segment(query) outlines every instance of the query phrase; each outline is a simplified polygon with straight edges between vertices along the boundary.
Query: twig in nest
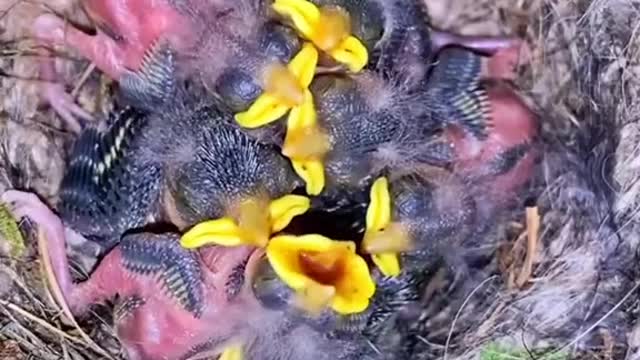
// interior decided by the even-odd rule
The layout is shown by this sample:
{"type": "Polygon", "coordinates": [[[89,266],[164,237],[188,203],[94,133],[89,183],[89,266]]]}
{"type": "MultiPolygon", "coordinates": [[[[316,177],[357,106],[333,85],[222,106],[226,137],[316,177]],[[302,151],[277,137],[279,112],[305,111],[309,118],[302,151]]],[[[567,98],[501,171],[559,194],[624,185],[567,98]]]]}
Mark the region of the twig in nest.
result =
{"type": "Polygon", "coordinates": [[[550,358],[548,357],[558,354],[576,344],[595,329],[606,319],[623,305],[640,287],[640,282],[637,282],[624,296],[621,300],[599,319],[595,322],[587,329],[574,338],[571,342],[548,354],[541,358],[541,360],[550,358]]]}
{"type": "Polygon", "coordinates": [[[36,323],[49,331],[66,339],[79,344],[83,344],[83,340],[72,336],[68,334],[53,326],[46,321],[32,314],[19,306],[8,301],[2,300],[0,298],[0,304],[7,309],[13,311],[18,314],[27,319],[36,323]]]}
{"type": "Polygon", "coordinates": [[[7,266],[0,264],[0,272],[1,272],[8,276],[19,289],[24,292],[31,302],[33,306],[37,309],[41,316],[45,316],[44,304],[37,298],[25,283],[21,280],[21,276],[11,268],[7,266]]]}
{"type": "Polygon", "coordinates": [[[497,278],[494,274],[493,276],[489,277],[483,281],[475,288],[471,292],[464,301],[458,310],[452,323],[445,343],[444,354],[444,360],[446,360],[448,356],[448,351],[455,327],[456,323],[465,307],[477,291],[479,291],[484,285],[497,278]]]}
{"type": "Polygon", "coordinates": [[[54,352],[38,337],[16,321],[14,317],[5,309],[3,309],[12,322],[2,328],[3,337],[13,339],[21,347],[35,356],[37,355],[39,359],[46,360],[59,360],[59,355],[54,352]]]}
{"type": "Polygon", "coordinates": [[[534,257],[536,253],[538,241],[540,222],[540,218],[537,207],[528,207],[526,210],[527,245],[527,249],[525,261],[517,280],[516,283],[518,287],[522,287],[530,279],[533,269],[534,257]]]}
{"type": "Polygon", "coordinates": [[[95,69],[96,67],[95,63],[91,62],[85,69],[77,83],[72,90],[70,94],[74,98],[76,97],[82,87],[86,82],[91,74],[95,69]]]}
{"type": "Polygon", "coordinates": [[[31,123],[40,128],[43,130],[52,132],[61,136],[66,136],[70,137],[75,136],[74,134],[64,129],[61,129],[54,126],[45,122],[35,119],[29,119],[24,122],[27,122],[31,123]]]}
{"type": "Polygon", "coordinates": [[[92,349],[101,355],[109,359],[114,360],[112,356],[103,349],[97,344],[80,328],[66,302],[59,284],[54,274],[50,259],[48,255],[45,232],[41,229],[38,229],[37,234],[37,240],[39,253],[41,256],[45,270],[45,275],[53,296],[59,306],[60,306],[63,313],[71,322],[73,326],[77,329],[82,338],[89,344],[92,349]]]}

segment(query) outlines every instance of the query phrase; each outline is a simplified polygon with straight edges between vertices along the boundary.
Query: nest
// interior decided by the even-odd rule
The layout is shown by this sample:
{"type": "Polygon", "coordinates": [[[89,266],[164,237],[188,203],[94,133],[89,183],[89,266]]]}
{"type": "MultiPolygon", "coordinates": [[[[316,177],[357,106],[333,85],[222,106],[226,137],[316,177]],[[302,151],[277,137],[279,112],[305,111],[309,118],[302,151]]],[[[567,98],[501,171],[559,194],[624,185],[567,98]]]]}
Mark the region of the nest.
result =
{"type": "MultiPolygon", "coordinates": [[[[543,359],[596,358],[609,359],[640,358],[639,287],[639,268],[636,251],[640,232],[636,214],[640,211],[640,146],[640,62],[640,5],[626,0],[481,0],[427,0],[435,26],[465,34],[517,34],[526,38],[533,49],[533,61],[517,82],[543,122],[544,157],[542,175],[534,187],[539,196],[526,221],[523,210],[513,213],[514,224],[507,224],[499,251],[495,253],[496,273],[482,280],[458,302],[440,331],[447,335],[445,344],[427,344],[434,357],[456,359],[543,359]]],[[[54,205],[72,135],[65,132],[51,110],[39,108],[33,42],[28,36],[28,23],[48,7],[83,24],[88,21],[75,1],[61,0],[41,4],[18,0],[0,0],[0,131],[1,149],[0,190],[13,187],[32,189],[54,205]]],[[[82,321],[82,330],[65,323],[43,284],[35,242],[28,240],[26,254],[18,259],[10,258],[5,241],[0,244],[0,357],[14,359],[97,359],[104,350],[116,359],[120,348],[102,312],[82,321]]],[[[66,77],[85,108],[99,113],[109,108],[108,82],[85,62],[72,57],[60,63],[66,77]]]]}

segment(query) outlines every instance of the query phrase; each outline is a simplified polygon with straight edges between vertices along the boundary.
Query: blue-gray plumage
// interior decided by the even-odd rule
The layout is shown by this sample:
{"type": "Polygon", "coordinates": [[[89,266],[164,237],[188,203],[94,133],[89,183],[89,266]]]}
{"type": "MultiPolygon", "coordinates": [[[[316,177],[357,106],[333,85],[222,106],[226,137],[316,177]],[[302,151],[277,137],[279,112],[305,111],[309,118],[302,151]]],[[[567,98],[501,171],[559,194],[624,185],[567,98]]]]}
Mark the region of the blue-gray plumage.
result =
{"type": "Polygon", "coordinates": [[[125,232],[154,223],[170,223],[180,228],[188,227],[205,220],[222,217],[233,204],[251,197],[277,198],[293,191],[300,183],[289,163],[273,145],[263,144],[246,134],[233,123],[230,113],[221,110],[211,101],[192,100],[175,97],[167,106],[154,113],[143,113],[130,108],[117,113],[112,127],[103,132],[88,128],[77,141],[61,190],[61,201],[59,208],[64,221],[77,232],[109,248],[116,244],[125,232]]]}
{"type": "Polygon", "coordinates": [[[116,244],[125,231],[143,226],[148,215],[154,211],[154,206],[161,183],[161,169],[158,165],[146,166],[133,162],[134,154],[144,145],[141,139],[148,126],[148,118],[142,113],[130,107],[111,114],[111,127],[103,132],[93,128],[86,129],[76,141],[70,157],[69,164],[62,181],[58,209],[65,224],[88,239],[92,240],[106,250],[116,244]]]}
{"type": "Polygon", "coordinates": [[[119,84],[121,91],[121,98],[127,103],[139,108],[151,111],[170,100],[175,93],[177,84],[176,52],[169,45],[161,40],[157,40],[144,54],[140,67],[137,71],[125,70],[122,75],[119,84]]]}
{"type": "Polygon", "coordinates": [[[199,317],[206,301],[203,297],[201,282],[202,274],[196,253],[183,248],[179,243],[179,237],[175,235],[162,236],[142,233],[144,234],[133,234],[125,236],[120,244],[120,250],[122,254],[122,267],[133,273],[159,279],[168,295],[173,298],[188,311],[193,313],[194,317],[199,317]]]}
{"type": "MultiPolygon", "coordinates": [[[[203,59],[219,62],[219,65],[207,64],[201,79],[229,108],[236,112],[246,111],[264,90],[264,81],[268,67],[274,64],[287,65],[301,49],[302,41],[293,30],[276,22],[265,19],[260,15],[256,15],[256,22],[257,30],[252,32],[251,37],[243,37],[232,32],[233,22],[239,21],[232,16],[248,16],[242,13],[234,15],[228,15],[233,18],[226,25],[223,19],[219,24],[212,25],[213,30],[207,43],[211,48],[203,54],[203,59]],[[228,61],[221,61],[221,56],[225,56],[228,61]],[[216,57],[215,61],[210,57],[216,57]]],[[[256,14],[267,10],[263,9],[255,9],[256,14]]]]}
{"type": "Polygon", "coordinates": [[[486,91],[481,82],[482,70],[482,58],[470,51],[462,48],[453,47],[442,50],[437,57],[437,64],[432,71],[424,87],[425,91],[425,100],[429,102],[432,109],[433,120],[444,125],[454,124],[461,126],[475,136],[481,139],[486,139],[489,129],[489,101],[486,91]]]}
{"type": "Polygon", "coordinates": [[[397,171],[425,164],[445,166],[455,160],[449,140],[435,135],[449,125],[458,125],[474,134],[484,134],[488,125],[488,99],[479,84],[481,75],[481,57],[467,50],[453,48],[443,50],[434,69],[430,71],[426,82],[419,86],[409,86],[396,78],[388,79],[373,70],[353,75],[332,74],[318,75],[309,86],[314,98],[318,126],[327,139],[329,149],[322,157],[325,166],[326,190],[325,195],[330,194],[336,188],[345,188],[356,191],[366,188],[373,178],[387,171],[397,171]]]}
{"type": "Polygon", "coordinates": [[[362,42],[367,49],[369,54],[367,69],[382,73],[388,78],[414,83],[421,80],[425,75],[433,52],[432,47],[427,8],[424,1],[384,0],[313,0],[312,2],[321,7],[339,7],[348,13],[351,26],[351,33],[362,42]]]}
{"type": "Polygon", "coordinates": [[[229,122],[212,123],[199,119],[192,123],[185,124],[183,132],[191,132],[182,138],[191,143],[183,146],[193,147],[192,159],[183,163],[167,179],[167,183],[177,201],[177,209],[187,222],[194,223],[213,216],[222,216],[224,212],[233,202],[248,197],[264,195],[272,199],[289,193],[299,184],[287,160],[281,156],[275,146],[260,143],[229,122]]]}

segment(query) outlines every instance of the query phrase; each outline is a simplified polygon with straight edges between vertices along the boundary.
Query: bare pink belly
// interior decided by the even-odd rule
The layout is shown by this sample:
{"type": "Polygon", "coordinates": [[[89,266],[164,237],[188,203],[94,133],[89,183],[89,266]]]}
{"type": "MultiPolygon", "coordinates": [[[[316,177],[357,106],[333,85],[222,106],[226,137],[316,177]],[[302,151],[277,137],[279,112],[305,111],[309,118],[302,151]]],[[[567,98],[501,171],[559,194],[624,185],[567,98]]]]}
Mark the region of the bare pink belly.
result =
{"type": "Polygon", "coordinates": [[[148,360],[166,360],[179,359],[195,346],[207,341],[210,335],[206,330],[205,324],[201,320],[194,318],[192,314],[173,302],[161,292],[156,292],[156,295],[151,295],[147,297],[145,304],[138,308],[128,317],[124,319],[117,326],[118,337],[133,359],[148,360]]]}

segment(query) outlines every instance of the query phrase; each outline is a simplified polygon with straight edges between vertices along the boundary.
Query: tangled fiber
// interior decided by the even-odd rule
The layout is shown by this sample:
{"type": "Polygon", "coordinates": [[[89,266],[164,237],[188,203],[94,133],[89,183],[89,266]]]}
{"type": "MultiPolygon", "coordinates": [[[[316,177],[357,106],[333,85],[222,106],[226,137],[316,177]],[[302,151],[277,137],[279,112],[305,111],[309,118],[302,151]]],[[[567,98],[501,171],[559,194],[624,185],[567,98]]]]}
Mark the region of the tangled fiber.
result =
{"type": "MultiPolygon", "coordinates": [[[[483,266],[469,288],[437,301],[439,273],[433,274],[434,314],[429,323],[434,339],[425,339],[425,358],[466,359],[640,359],[640,301],[640,267],[637,257],[640,229],[637,219],[640,212],[640,20],[640,3],[629,0],[427,0],[435,26],[464,33],[517,34],[526,38],[532,49],[532,64],[524,69],[517,83],[542,121],[544,157],[541,175],[531,187],[531,204],[540,216],[526,223],[524,209],[515,209],[497,238],[499,249],[483,266]],[[528,244],[526,233],[539,222],[538,242],[528,244]]],[[[54,204],[72,136],[62,131],[51,110],[39,107],[35,81],[34,42],[27,37],[30,20],[49,7],[82,23],[87,21],[76,2],[61,0],[38,3],[19,0],[0,0],[0,140],[1,148],[0,191],[10,187],[31,188],[54,204]]],[[[10,258],[7,243],[0,241],[0,358],[25,359],[31,356],[45,358],[97,359],[86,341],[60,319],[42,283],[33,241],[27,243],[27,255],[19,260],[10,258]]],[[[109,108],[108,83],[84,62],[72,58],[59,63],[83,106],[98,113],[109,108]]],[[[98,345],[117,355],[119,346],[100,311],[82,327],[98,345]]]]}

